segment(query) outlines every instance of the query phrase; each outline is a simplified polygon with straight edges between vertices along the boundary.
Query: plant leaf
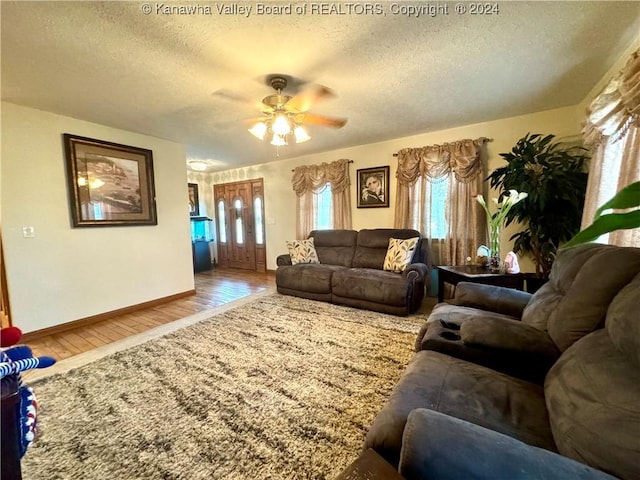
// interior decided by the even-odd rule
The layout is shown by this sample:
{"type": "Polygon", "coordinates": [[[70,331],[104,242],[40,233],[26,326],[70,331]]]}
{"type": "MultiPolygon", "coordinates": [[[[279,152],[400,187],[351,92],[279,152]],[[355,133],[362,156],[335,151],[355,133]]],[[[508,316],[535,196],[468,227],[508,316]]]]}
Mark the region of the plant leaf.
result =
{"type": "Polygon", "coordinates": [[[640,203],[640,181],[638,181],[626,186],[621,190],[611,199],[603,204],[596,212],[594,217],[594,221],[601,216],[603,211],[609,209],[623,209],[637,207],[640,203]]]}
{"type": "Polygon", "coordinates": [[[563,248],[595,240],[603,234],[611,232],[615,230],[636,228],[640,227],[640,210],[633,210],[635,211],[624,213],[614,213],[602,215],[595,219],[592,224],[577,234],[569,241],[563,245],[563,248]]]}

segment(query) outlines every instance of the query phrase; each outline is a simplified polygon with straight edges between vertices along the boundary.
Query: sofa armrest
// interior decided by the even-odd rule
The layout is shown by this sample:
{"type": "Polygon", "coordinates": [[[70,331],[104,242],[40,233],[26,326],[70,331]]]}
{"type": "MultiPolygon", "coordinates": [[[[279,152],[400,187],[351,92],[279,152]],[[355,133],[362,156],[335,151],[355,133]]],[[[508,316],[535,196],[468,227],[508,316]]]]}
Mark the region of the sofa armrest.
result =
{"type": "Polygon", "coordinates": [[[589,480],[614,480],[612,476],[569,458],[550,451],[531,446],[511,437],[441,413],[425,409],[416,409],[410,413],[404,430],[400,458],[399,473],[408,480],[426,479],[453,480],[467,478],[492,480],[498,478],[514,480],[531,480],[565,478],[589,480]]]}
{"type": "Polygon", "coordinates": [[[519,322],[500,318],[492,318],[488,317],[478,321],[465,321],[460,324],[460,336],[463,343],[470,346],[511,351],[515,354],[533,354],[553,363],[558,357],[560,353],[556,346],[547,333],[536,328],[519,322]]]}
{"type": "Polygon", "coordinates": [[[459,282],[456,287],[454,298],[451,303],[458,305],[482,309],[505,314],[517,318],[522,318],[522,313],[533,294],[509,288],[468,282],[459,282]]]}
{"type": "MultiPolygon", "coordinates": [[[[491,311],[475,316],[472,309],[470,316],[460,319],[451,318],[447,315],[440,315],[435,312],[417,336],[415,347],[416,351],[431,350],[462,359],[519,378],[542,385],[550,368],[557,360],[560,354],[556,346],[547,333],[508,317],[501,317],[491,311]]],[[[468,307],[446,306],[456,309],[468,307]]]]}
{"type": "Polygon", "coordinates": [[[408,278],[415,277],[415,281],[423,282],[427,280],[428,274],[428,267],[423,263],[412,263],[407,266],[402,272],[403,277],[408,278]]]}
{"type": "Polygon", "coordinates": [[[276,260],[277,266],[281,266],[292,265],[291,258],[289,254],[283,254],[278,256],[276,260]]]}

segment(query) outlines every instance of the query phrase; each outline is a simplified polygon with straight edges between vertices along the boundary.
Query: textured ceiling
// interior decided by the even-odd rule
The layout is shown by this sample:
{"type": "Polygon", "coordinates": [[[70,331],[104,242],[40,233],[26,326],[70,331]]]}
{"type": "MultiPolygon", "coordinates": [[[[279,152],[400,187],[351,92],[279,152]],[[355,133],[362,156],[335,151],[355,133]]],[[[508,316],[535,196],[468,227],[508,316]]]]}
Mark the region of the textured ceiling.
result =
{"type": "MultiPolygon", "coordinates": [[[[280,148],[280,159],[565,106],[579,103],[640,31],[640,2],[499,2],[499,12],[484,15],[456,14],[455,3],[398,2],[362,3],[351,14],[347,3],[325,3],[331,11],[319,12],[320,2],[292,2],[292,14],[260,15],[256,1],[179,3],[163,2],[1,2],[2,100],[184,143],[190,159],[209,159],[212,171],[276,160],[275,148],[250,136],[242,120],[257,115],[255,107],[215,93],[222,91],[258,101],[273,91],[263,83],[266,74],[284,73],[304,81],[329,86],[338,96],[315,106],[311,112],[349,118],[346,126],[339,130],[310,126],[311,142],[280,148]],[[398,6],[448,6],[448,14],[409,16],[394,12],[398,6]],[[163,7],[196,6],[196,14],[166,13],[163,7]],[[251,7],[250,14],[218,12],[218,7],[251,7]],[[366,4],[380,9],[380,15],[360,12],[366,4]],[[308,9],[306,14],[295,14],[295,7],[308,9]]],[[[290,2],[261,4],[288,6],[290,2]]]]}

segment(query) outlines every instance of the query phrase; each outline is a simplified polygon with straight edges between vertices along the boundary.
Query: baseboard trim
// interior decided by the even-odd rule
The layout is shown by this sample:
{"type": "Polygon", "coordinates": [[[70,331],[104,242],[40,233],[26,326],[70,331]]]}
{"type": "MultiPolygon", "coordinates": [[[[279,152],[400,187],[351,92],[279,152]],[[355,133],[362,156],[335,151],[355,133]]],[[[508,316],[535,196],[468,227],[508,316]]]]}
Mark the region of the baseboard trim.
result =
{"type": "Polygon", "coordinates": [[[194,289],[134,305],[76,320],[23,334],[21,338],[21,343],[27,343],[45,336],[56,334],[80,327],[84,327],[101,321],[110,319],[119,316],[160,305],[176,300],[191,296],[197,294],[194,289]]]}

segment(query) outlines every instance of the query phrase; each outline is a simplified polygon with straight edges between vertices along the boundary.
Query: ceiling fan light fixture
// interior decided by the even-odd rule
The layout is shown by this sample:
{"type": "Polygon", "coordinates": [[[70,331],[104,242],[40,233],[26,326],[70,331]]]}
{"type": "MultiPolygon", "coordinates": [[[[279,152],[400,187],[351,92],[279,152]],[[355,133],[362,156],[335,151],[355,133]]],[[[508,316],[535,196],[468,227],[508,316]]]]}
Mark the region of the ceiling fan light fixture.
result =
{"type": "Polygon", "coordinates": [[[274,119],[271,127],[275,135],[283,136],[289,134],[291,131],[291,126],[289,121],[287,117],[283,114],[278,114],[274,119]]]}
{"type": "Polygon", "coordinates": [[[258,139],[263,140],[268,128],[265,122],[258,122],[252,126],[248,131],[253,135],[258,138],[258,139]]]}
{"type": "Polygon", "coordinates": [[[283,146],[287,145],[286,139],[284,135],[281,135],[274,133],[271,143],[271,145],[278,146],[283,146]]]}
{"type": "Polygon", "coordinates": [[[296,141],[296,143],[302,143],[310,140],[311,138],[307,132],[303,127],[299,125],[294,128],[294,134],[296,141]]]}
{"type": "MultiPolygon", "coordinates": [[[[267,77],[265,82],[275,90],[275,94],[268,95],[262,99],[260,110],[263,116],[250,121],[246,125],[253,125],[248,130],[252,135],[261,140],[270,142],[272,146],[281,147],[295,143],[297,144],[309,141],[311,137],[306,129],[306,125],[314,125],[326,127],[340,128],[345,125],[346,119],[333,118],[324,115],[308,113],[308,111],[316,101],[331,98],[333,94],[330,89],[321,85],[313,85],[302,90],[291,96],[284,93],[288,83],[293,77],[279,74],[275,74],[267,77]]],[[[299,86],[305,82],[296,79],[295,85],[299,86]]]]}

